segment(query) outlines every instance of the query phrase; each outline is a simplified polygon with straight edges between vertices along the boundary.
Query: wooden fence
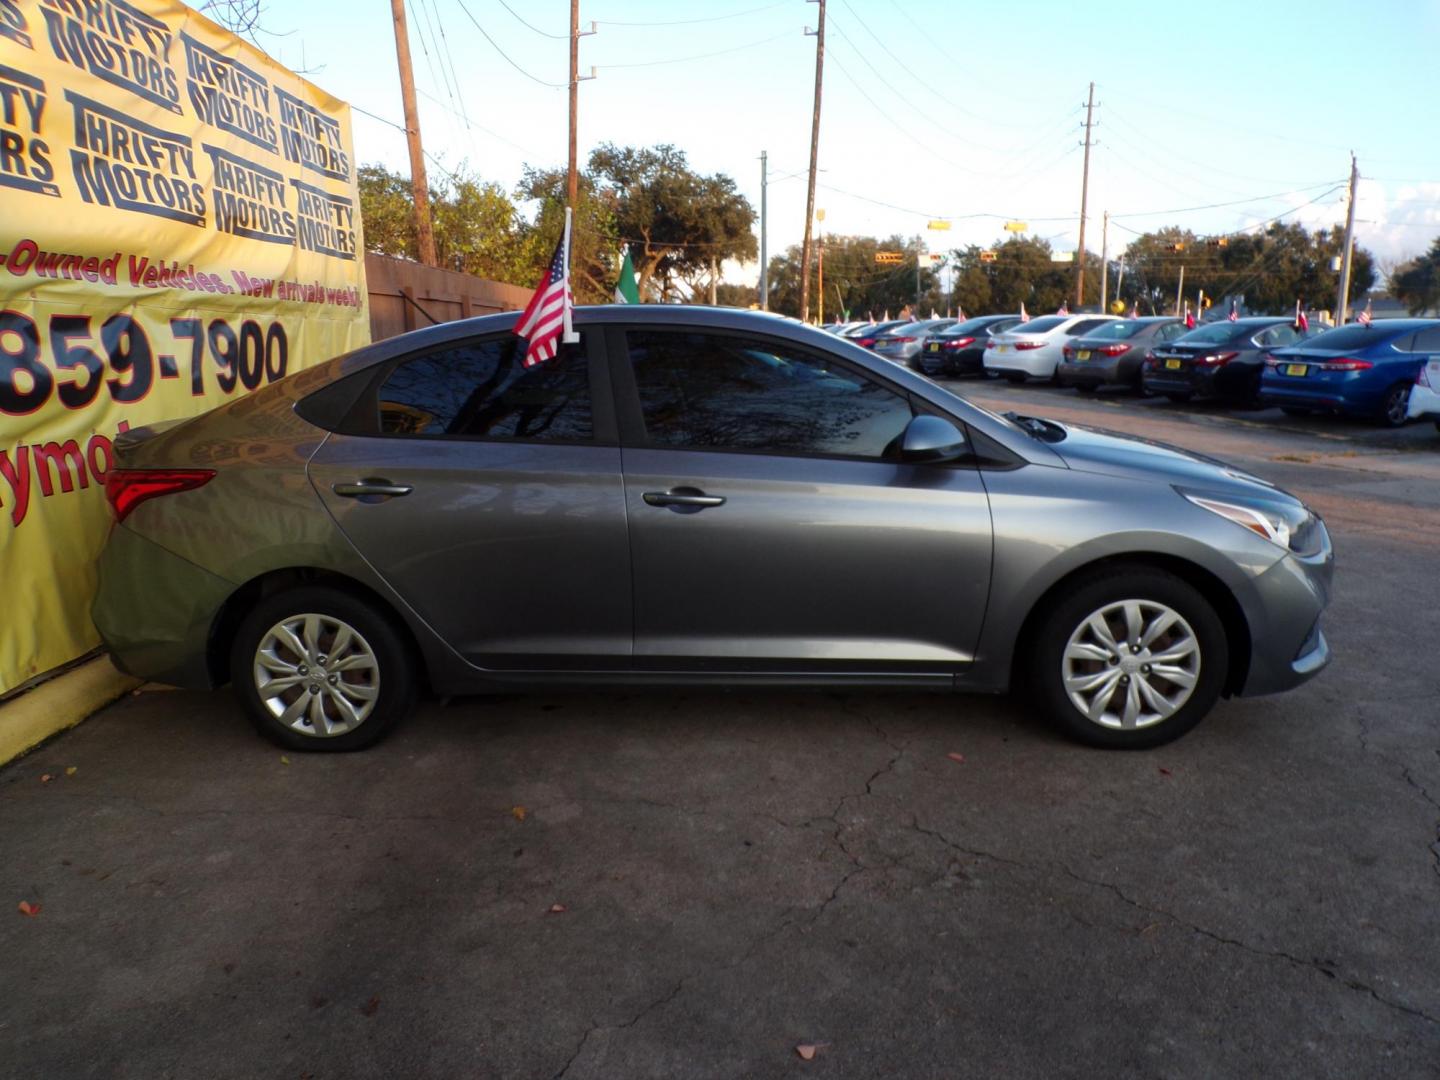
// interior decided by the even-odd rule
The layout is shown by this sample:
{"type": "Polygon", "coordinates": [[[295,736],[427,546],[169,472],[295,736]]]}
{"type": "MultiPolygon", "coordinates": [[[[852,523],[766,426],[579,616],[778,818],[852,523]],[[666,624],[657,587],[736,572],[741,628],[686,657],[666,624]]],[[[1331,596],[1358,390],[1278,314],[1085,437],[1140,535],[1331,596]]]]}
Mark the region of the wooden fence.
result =
{"type": "Polygon", "coordinates": [[[462,273],[427,267],[412,262],[371,253],[366,255],[365,269],[368,289],[372,339],[378,340],[433,324],[501,311],[524,309],[530,298],[532,289],[488,280],[462,273]]]}

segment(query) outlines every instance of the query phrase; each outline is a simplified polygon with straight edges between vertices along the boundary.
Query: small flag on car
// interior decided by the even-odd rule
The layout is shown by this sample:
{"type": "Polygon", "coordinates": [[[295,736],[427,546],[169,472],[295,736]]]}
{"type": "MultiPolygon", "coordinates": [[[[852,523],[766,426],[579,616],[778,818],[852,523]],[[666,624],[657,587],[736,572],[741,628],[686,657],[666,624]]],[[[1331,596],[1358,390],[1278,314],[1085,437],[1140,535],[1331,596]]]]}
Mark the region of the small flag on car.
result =
{"type": "Polygon", "coordinates": [[[1308,318],[1304,310],[1300,299],[1297,298],[1295,312],[1294,326],[1297,330],[1304,331],[1308,331],[1309,327],[1308,318]]]}
{"type": "Polygon", "coordinates": [[[1229,313],[1227,317],[1229,322],[1237,322],[1239,317],[1237,305],[1237,301],[1232,298],[1230,305],[1229,313]]]}
{"type": "Polygon", "coordinates": [[[1140,313],[1137,299],[1132,303],[1132,307],[1129,318],[1136,319],[1140,318],[1140,313]]]}
{"type": "Polygon", "coordinates": [[[1027,312],[1023,300],[1020,306],[1020,313],[1019,311],[1020,321],[1023,323],[1030,321],[1030,317],[1027,312]]]}
{"type": "Polygon", "coordinates": [[[1372,300],[1367,298],[1367,303],[1365,309],[1361,311],[1357,317],[1357,322],[1363,325],[1367,326],[1371,325],[1373,319],[1372,304],[1372,300]]]}
{"type": "Polygon", "coordinates": [[[1189,306],[1188,301],[1185,301],[1184,308],[1184,323],[1187,329],[1193,329],[1196,325],[1195,317],[1189,306]]]}
{"type": "Polygon", "coordinates": [[[637,304],[640,300],[633,264],[627,246],[624,250],[623,258],[614,295],[615,302],[637,304]]]}
{"type": "Polygon", "coordinates": [[[515,327],[514,332],[528,342],[523,364],[529,367],[555,357],[559,342],[574,343],[580,340],[572,325],[573,301],[568,267],[571,230],[571,209],[567,206],[563,234],[548,267],[537,286],[534,294],[515,327]]]}
{"type": "Polygon", "coordinates": [[[1056,312],[1057,315],[1065,316],[1069,316],[1068,300],[1063,300],[1056,312]]]}

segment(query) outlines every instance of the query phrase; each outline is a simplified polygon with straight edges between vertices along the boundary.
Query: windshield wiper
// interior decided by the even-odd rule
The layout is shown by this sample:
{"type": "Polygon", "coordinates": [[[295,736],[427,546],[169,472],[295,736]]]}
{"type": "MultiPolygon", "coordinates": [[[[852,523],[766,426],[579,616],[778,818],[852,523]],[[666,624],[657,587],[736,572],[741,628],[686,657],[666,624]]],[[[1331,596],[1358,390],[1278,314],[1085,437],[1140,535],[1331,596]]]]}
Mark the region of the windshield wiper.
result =
{"type": "Polygon", "coordinates": [[[1066,433],[1063,427],[1050,421],[1035,417],[1022,415],[1012,411],[1007,411],[1003,416],[1028,434],[1040,441],[1048,443],[1056,443],[1065,439],[1066,433]]]}

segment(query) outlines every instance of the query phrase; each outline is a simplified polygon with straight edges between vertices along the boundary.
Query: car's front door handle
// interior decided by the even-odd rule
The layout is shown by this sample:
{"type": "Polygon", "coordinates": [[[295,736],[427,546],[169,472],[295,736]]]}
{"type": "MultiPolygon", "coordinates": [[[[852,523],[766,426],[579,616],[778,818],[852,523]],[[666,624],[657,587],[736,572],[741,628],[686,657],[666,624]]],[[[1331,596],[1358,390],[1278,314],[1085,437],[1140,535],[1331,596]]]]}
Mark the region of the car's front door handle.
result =
{"type": "Polygon", "coordinates": [[[678,487],[666,492],[645,492],[642,497],[648,505],[673,508],[679,511],[692,511],[724,505],[726,499],[721,496],[708,495],[698,489],[691,487],[678,487]]]}
{"type": "Polygon", "coordinates": [[[413,491],[412,485],[396,484],[382,478],[366,478],[359,481],[350,483],[336,483],[332,485],[332,490],[336,495],[344,497],[360,497],[371,496],[394,497],[407,495],[413,491]]]}

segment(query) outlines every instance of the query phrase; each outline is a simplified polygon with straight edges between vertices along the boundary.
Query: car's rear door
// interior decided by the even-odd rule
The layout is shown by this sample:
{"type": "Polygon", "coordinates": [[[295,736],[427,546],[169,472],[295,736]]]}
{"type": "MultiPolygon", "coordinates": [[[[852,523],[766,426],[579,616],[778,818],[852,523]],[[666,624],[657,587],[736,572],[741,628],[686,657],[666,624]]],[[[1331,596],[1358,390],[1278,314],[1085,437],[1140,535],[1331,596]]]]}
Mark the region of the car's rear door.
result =
{"type": "Polygon", "coordinates": [[[557,356],[534,367],[523,367],[524,341],[507,332],[469,338],[408,355],[376,375],[346,431],[329,435],[310,463],[310,479],[343,532],[365,558],[432,628],[470,662],[491,670],[626,668],[631,644],[630,562],[620,456],[600,333],[584,332],[580,345],[562,345],[557,356]]]}
{"type": "Polygon", "coordinates": [[[848,672],[950,675],[973,657],[988,595],[992,540],[988,498],[973,465],[921,466],[901,463],[886,450],[912,417],[913,401],[896,387],[820,349],[730,330],[636,326],[613,330],[610,345],[622,434],[634,580],[636,669],[761,672],[848,672]]]}

